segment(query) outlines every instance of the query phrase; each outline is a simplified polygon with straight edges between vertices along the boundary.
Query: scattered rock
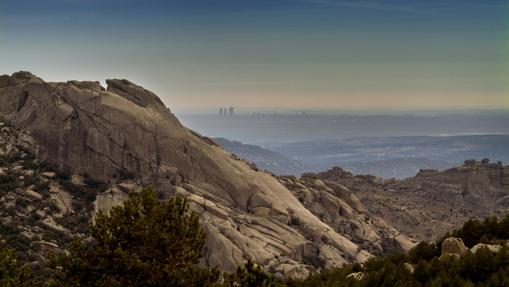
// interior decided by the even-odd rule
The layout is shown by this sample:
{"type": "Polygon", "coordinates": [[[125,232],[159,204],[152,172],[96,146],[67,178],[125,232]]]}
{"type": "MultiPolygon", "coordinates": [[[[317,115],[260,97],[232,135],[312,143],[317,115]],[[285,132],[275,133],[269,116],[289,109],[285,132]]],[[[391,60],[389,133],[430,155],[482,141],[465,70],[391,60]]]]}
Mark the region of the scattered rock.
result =
{"type": "Polygon", "coordinates": [[[39,246],[42,250],[48,253],[56,253],[61,252],[61,251],[60,247],[56,244],[51,242],[45,241],[34,241],[30,244],[39,246]]]}
{"type": "Polygon", "coordinates": [[[117,186],[122,192],[129,193],[133,192],[137,190],[140,190],[141,188],[136,182],[130,181],[123,181],[125,182],[118,183],[117,186]]]}
{"type": "Polygon", "coordinates": [[[71,177],[71,180],[72,184],[77,185],[83,186],[85,185],[84,180],[85,180],[83,176],[73,174],[71,177]]]}
{"type": "Polygon", "coordinates": [[[12,171],[15,172],[20,172],[25,168],[21,165],[17,165],[17,166],[12,167],[12,171]]]}
{"type": "Polygon", "coordinates": [[[63,188],[63,187],[56,183],[53,183],[49,185],[50,191],[50,197],[56,205],[61,212],[61,216],[64,214],[74,212],[71,195],[66,191],[63,188]]]}
{"type": "Polygon", "coordinates": [[[28,190],[25,190],[25,196],[26,196],[31,200],[40,200],[44,197],[42,195],[37,192],[34,191],[30,189],[26,189],[28,190]]]}
{"type": "Polygon", "coordinates": [[[57,224],[53,218],[49,216],[44,219],[43,219],[42,223],[48,227],[61,232],[66,233],[68,232],[66,228],[65,228],[59,224],[57,224]]]}
{"type": "Polygon", "coordinates": [[[53,178],[57,175],[56,174],[55,172],[41,172],[41,175],[44,177],[52,179],[53,178]]]}
{"type": "Polygon", "coordinates": [[[356,272],[352,273],[346,276],[346,278],[349,278],[354,279],[359,281],[363,279],[365,276],[364,272],[356,272]]]}
{"type": "Polygon", "coordinates": [[[415,270],[415,266],[412,264],[407,262],[405,263],[404,264],[405,268],[412,274],[413,274],[415,270]]]}

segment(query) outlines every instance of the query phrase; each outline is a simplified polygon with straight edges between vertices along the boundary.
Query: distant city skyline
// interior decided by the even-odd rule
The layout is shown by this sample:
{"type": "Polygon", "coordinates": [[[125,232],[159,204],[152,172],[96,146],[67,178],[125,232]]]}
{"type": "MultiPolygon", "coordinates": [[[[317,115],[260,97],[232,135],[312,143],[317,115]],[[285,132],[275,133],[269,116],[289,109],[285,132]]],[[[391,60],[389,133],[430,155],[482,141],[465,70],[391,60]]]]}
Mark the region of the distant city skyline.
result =
{"type": "Polygon", "coordinates": [[[220,107],[219,110],[219,116],[233,116],[234,114],[234,107],[220,107]]]}
{"type": "Polygon", "coordinates": [[[509,0],[484,1],[464,0],[433,1],[401,0],[364,1],[336,0],[181,1],[173,0],[74,0],[18,0],[0,2],[0,74],[11,74],[19,70],[28,70],[47,81],[98,80],[102,83],[108,78],[126,78],[158,94],[173,112],[206,111],[217,114],[218,107],[235,106],[235,111],[252,110],[304,110],[387,111],[509,109],[509,0]]]}
{"type": "MultiPolygon", "coordinates": [[[[242,116],[272,116],[276,115],[283,116],[319,116],[323,115],[327,116],[342,115],[414,115],[424,116],[445,115],[455,115],[459,114],[466,115],[490,115],[494,116],[501,115],[509,115],[509,108],[475,108],[471,109],[459,108],[443,108],[437,107],[433,108],[411,109],[352,109],[324,108],[313,109],[311,108],[282,108],[260,107],[243,107],[239,108],[235,107],[235,115],[242,116]]],[[[207,107],[203,108],[198,108],[180,109],[174,113],[178,115],[198,115],[209,116],[221,115],[220,111],[221,107],[207,107]]],[[[227,113],[223,115],[228,116],[227,113]]]]}

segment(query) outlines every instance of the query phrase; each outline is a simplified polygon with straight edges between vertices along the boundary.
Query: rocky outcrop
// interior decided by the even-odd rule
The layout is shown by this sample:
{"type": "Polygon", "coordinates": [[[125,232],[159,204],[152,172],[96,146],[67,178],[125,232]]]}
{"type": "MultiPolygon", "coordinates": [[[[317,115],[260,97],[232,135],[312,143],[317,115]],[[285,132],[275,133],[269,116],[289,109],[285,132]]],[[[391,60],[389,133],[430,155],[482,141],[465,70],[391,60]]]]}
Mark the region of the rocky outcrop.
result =
{"type": "MultiPolygon", "coordinates": [[[[300,179],[290,176],[280,177],[280,181],[295,195],[304,206],[324,222],[355,243],[360,245],[372,254],[378,255],[390,252],[399,251],[407,252],[412,248],[414,244],[411,239],[399,232],[380,218],[372,215],[368,211],[357,197],[346,187],[326,179],[322,180],[318,179],[318,175],[311,173],[304,174],[300,179]]],[[[298,224],[298,217],[292,215],[294,224],[298,224]]],[[[327,240],[325,237],[320,240],[327,240]]]]}
{"type": "Polygon", "coordinates": [[[455,256],[460,257],[464,255],[468,250],[468,249],[464,244],[461,238],[449,237],[444,240],[441,246],[441,250],[442,256],[455,256]]]}
{"type": "Polygon", "coordinates": [[[316,174],[317,179],[333,182],[351,190],[367,209],[374,215],[380,218],[404,234],[418,241],[437,239],[453,229],[461,225],[470,218],[483,218],[491,216],[504,216],[509,202],[509,186],[504,183],[509,175],[509,166],[504,166],[501,162],[490,163],[488,159],[480,160],[466,160],[463,166],[442,171],[432,170],[421,170],[416,176],[401,180],[392,179],[386,180],[368,175],[355,175],[338,167],[316,174]]]}
{"type": "Polygon", "coordinates": [[[473,253],[475,253],[481,249],[485,249],[493,253],[497,253],[501,251],[502,250],[502,246],[500,245],[490,244],[478,243],[469,250],[473,253]]]}
{"type": "Polygon", "coordinates": [[[441,246],[441,257],[445,257],[450,256],[460,257],[464,256],[468,252],[475,253],[481,250],[486,250],[492,253],[497,253],[501,251],[504,246],[508,247],[507,243],[503,244],[493,244],[479,243],[475,245],[469,249],[465,246],[461,238],[447,237],[443,242],[441,246]]]}
{"type": "Polygon", "coordinates": [[[5,123],[0,121],[0,225],[2,240],[11,246],[15,246],[18,253],[41,271],[47,268],[47,254],[64,251],[72,236],[84,237],[88,227],[88,223],[93,211],[92,199],[100,189],[85,184],[78,186],[72,183],[70,174],[59,172],[51,165],[38,159],[34,154],[34,141],[28,134],[24,133],[5,123]],[[85,197],[80,195],[85,193],[91,196],[85,197]]]}
{"type": "MultiPolygon", "coordinates": [[[[384,235],[379,231],[391,228],[377,219],[370,223],[365,208],[356,197],[340,186],[323,182],[313,182],[317,186],[302,192],[310,192],[310,201],[301,203],[290,190],[269,173],[257,171],[249,164],[224,151],[212,141],[185,128],[155,94],[126,80],[107,80],[105,89],[96,82],[71,81],[63,83],[48,83],[27,72],[19,72],[9,76],[0,76],[0,117],[31,138],[31,145],[37,158],[53,163],[61,170],[69,170],[74,174],[68,180],[80,187],[83,183],[80,177],[107,182],[110,187],[95,198],[95,210],[107,212],[111,207],[122,202],[136,186],[154,185],[162,197],[180,193],[188,198],[192,209],[202,214],[202,223],[208,235],[202,263],[231,271],[248,258],[252,258],[264,267],[287,276],[296,276],[323,267],[339,266],[346,263],[365,260],[372,256],[371,252],[385,250],[384,235]],[[326,212],[320,212],[320,206],[326,207],[326,212]]],[[[54,199],[66,213],[72,213],[65,192],[55,192],[54,199]]],[[[77,195],[69,190],[71,196],[77,195]]]]}

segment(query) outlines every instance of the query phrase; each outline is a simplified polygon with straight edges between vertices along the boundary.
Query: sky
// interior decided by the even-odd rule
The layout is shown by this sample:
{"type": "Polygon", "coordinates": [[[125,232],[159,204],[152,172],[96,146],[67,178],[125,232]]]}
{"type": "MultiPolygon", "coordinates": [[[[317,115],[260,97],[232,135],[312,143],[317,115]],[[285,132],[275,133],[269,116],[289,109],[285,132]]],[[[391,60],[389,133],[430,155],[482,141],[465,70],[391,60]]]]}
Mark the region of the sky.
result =
{"type": "Polygon", "coordinates": [[[222,106],[233,106],[239,109],[366,110],[509,109],[509,0],[430,0],[426,1],[408,0],[219,0],[215,1],[131,0],[0,0],[0,74],[11,74],[20,70],[28,70],[47,81],[88,80],[104,80],[108,78],[126,78],[158,94],[169,108],[177,112],[215,110],[222,106]]]}

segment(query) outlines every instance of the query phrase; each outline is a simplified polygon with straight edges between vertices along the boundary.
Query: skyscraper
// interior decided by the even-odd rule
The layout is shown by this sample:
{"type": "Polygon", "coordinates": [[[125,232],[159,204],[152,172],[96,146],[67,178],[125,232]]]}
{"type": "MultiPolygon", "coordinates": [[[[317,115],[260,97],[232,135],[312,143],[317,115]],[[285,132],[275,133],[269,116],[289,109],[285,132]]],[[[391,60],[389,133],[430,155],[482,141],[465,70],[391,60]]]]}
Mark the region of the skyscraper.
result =
{"type": "Polygon", "coordinates": [[[233,116],[234,114],[234,108],[233,107],[229,107],[229,116],[233,116]]]}

